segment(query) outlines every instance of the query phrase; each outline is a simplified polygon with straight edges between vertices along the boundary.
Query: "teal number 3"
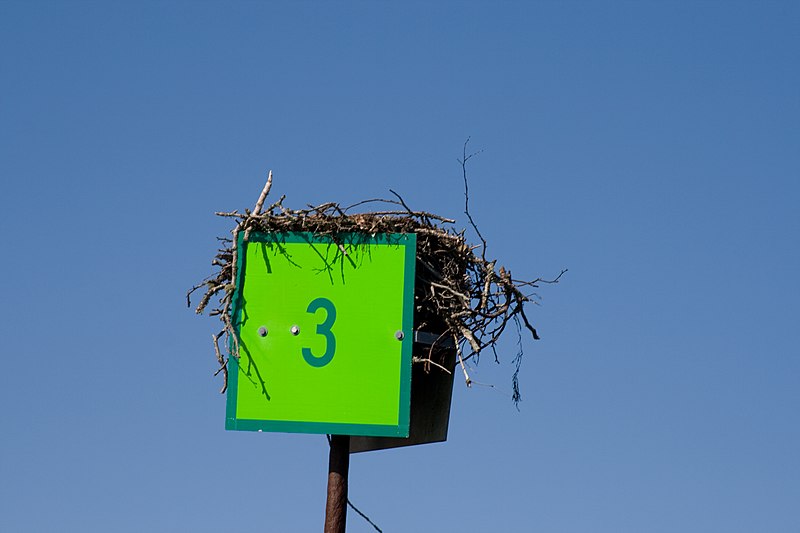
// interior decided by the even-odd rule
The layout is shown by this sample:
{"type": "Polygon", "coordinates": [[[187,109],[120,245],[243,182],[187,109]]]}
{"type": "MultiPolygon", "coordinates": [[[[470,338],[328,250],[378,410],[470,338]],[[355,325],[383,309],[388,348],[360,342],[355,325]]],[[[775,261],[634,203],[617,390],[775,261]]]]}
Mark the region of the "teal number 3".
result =
{"type": "Polygon", "coordinates": [[[310,303],[307,309],[308,313],[314,314],[317,310],[321,308],[325,310],[327,315],[325,321],[317,325],[316,333],[325,337],[326,341],[326,348],[324,353],[320,356],[315,356],[309,348],[303,347],[302,354],[305,361],[310,365],[316,367],[322,367],[330,363],[334,355],[336,347],[336,340],[331,330],[336,318],[336,310],[333,302],[325,298],[317,298],[310,303]]]}

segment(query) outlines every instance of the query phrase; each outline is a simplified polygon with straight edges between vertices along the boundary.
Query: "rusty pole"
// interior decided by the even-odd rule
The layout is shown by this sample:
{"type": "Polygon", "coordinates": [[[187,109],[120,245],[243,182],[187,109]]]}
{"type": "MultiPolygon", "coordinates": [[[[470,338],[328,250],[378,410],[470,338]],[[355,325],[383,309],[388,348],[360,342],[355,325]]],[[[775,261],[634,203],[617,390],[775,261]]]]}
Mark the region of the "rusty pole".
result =
{"type": "Polygon", "coordinates": [[[350,436],[344,435],[332,435],[330,439],[329,465],[324,533],[345,533],[348,495],[348,481],[350,436]]]}

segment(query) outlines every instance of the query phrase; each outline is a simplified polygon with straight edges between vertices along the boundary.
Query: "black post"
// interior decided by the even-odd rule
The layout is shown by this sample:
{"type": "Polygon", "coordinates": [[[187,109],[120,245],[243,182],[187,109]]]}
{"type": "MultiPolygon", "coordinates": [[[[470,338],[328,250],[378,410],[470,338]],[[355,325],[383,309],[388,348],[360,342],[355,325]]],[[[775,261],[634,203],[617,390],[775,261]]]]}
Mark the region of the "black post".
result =
{"type": "Polygon", "coordinates": [[[350,444],[350,436],[344,435],[331,435],[330,440],[329,470],[328,474],[327,497],[324,533],[345,533],[348,495],[348,479],[350,444]]]}

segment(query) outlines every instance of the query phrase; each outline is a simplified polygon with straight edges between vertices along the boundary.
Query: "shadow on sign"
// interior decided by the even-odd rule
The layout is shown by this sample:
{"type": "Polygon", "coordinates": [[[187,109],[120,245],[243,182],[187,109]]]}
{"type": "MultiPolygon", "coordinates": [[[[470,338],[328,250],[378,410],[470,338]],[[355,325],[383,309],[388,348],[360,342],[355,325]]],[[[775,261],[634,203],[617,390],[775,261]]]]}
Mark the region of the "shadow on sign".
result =
{"type": "MultiPolygon", "coordinates": [[[[409,438],[352,436],[350,440],[350,452],[352,453],[447,441],[454,375],[452,371],[454,368],[456,355],[454,349],[434,349],[432,359],[446,368],[451,369],[450,374],[432,364],[427,372],[423,362],[414,363],[412,369],[409,438]]],[[[421,344],[414,344],[414,356],[427,359],[429,352],[429,346],[421,344]]]]}

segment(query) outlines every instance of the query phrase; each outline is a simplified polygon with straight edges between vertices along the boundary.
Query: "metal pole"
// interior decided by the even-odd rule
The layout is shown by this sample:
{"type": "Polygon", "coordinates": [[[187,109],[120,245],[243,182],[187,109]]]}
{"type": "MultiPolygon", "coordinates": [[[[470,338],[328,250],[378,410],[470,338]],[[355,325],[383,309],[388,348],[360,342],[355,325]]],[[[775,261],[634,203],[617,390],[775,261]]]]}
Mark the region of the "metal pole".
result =
{"type": "Polygon", "coordinates": [[[348,495],[348,478],[349,464],[350,436],[344,435],[332,435],[330,439],[329,470],[328,474],[327,497],[324,533],[345,533],[348,495]]]}

